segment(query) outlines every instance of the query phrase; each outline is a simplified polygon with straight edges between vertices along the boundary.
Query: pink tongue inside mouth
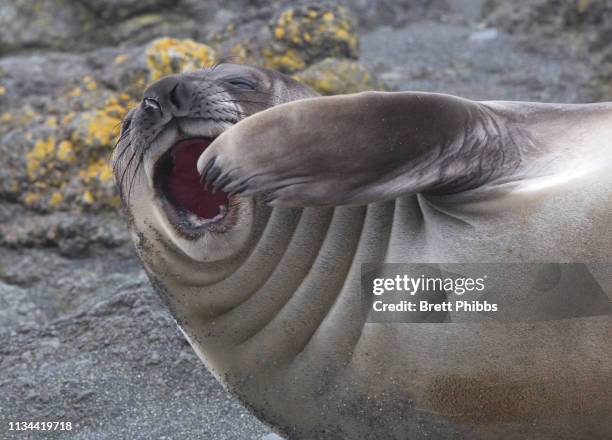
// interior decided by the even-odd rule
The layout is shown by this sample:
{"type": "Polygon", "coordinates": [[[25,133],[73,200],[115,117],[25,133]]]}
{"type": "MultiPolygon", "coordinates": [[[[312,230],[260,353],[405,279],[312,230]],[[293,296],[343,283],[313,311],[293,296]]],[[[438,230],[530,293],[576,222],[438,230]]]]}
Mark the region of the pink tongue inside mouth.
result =
{"type": "Polygon", "coordinates": [[[178,143],[171,149],[170,154],[173,160],[173,165],[167,179],[167,189],[172,200],[180,207],[196,215],[202,219],[212,219],[221,213],[221,209],[228,201],[227,193],[219,192],[214,194],[210,191],[206,190],[200,180],[196,165],[199,157],[212,141],[211,139],[190,139],[178,143]]]}

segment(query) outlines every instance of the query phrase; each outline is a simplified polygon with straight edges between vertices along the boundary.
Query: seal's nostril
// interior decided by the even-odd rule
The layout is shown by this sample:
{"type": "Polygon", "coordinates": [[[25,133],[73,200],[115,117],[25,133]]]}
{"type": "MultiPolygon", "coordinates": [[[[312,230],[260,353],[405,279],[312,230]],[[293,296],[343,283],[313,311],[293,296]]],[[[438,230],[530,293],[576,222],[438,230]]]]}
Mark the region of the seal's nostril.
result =
{"type": "Polygon", "coordinates": [[[157,110],[161,112],[161,106],[159,102],[156,99],[152,98],[144,98],[143,103],[143,104],[145,108],[149,108],[157,110]]]}

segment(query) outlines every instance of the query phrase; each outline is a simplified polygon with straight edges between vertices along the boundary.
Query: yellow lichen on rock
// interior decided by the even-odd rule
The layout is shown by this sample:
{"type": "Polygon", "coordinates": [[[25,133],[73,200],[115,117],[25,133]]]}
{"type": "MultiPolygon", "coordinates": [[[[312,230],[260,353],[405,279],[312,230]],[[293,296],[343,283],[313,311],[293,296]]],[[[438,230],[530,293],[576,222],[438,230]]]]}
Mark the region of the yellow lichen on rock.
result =
{"type": "Polygon", "coordinates": [[[49,200],[49,205],[53,206],[57,206],[62,202],[64,198],[61,192],[57,191],[54,191],[51,196],[49,200]]]}
{"type": "Polygon", "coordinates": [[[83,82],[86,89],[91,90],[96,90],[98,86],[97,85],[96,81],[90,76],[86,76],[83,78],[83,82]]]}
{"type": "Polygon", "coordinates": [[[38,202],[40,199],[40,195],[32,192],[29,192],[24,195],[23,199],[23,203],[29,206],[31,206],[38,202]]]}
{"type": "Polygon", "coordinates": [[[34,119],[41,115],[35,111],[31,107],[27,106],[24,108],[20,108],[14,111],[11,117],[8,118],[8,120],[13,122],[13,128],[18,127],[26,126],[28,124],[34,119]]]}
{"type": "Polygon", "coordinates": [[[384,90],[384,85],[363,65],[355,61],[343,59],[343,60],[328,58],[295,75],[294,78],[306,84],[324,95],[330,95],[354,93],[371,90],[384,90]]]}
{"type": "Polygon", "coordinates": [[[328,11],[323,14],[322,17],[325,20],[323,21],[332,22],[335,18],[335,17],[333,13],[328,11]]]}
{"type": "Polygon", "coordinates": [[[49,166],[49,158],[54,157],[55,147],[55,143],[56,141],[54,136],[50,136],[45,139],[40,139],[35,142],[34,146],[26,155],[26,167],[28,176],[31,181],[35,181],[41,174],[45,174],[43,170],[49,166]]]}
{"type": "Polygon", "coordinates": [[[274,30],[274,35],[276,39],[282,39],[285,35],[285,29],[281,27],[276,27],[274,30]]]}
{"type": "Polygon", "coordinates": [[[136,104],[125,94],[113,95],[105,101],[104,105],[96,109],[86,112],[80,116],[80,121],[78,126],[73,135],[73,141],[79,144],[91,147],[105,146],[109,147],[113,145],[119,133],[122,119],[130,108],[136,104]]]}
{"type": "Polygon", "coordinates": [[[147,48],[145,53],[147,66],[149,70],[149,81],[155,81],[166,75],[191,71],[210,66],[215,62],[216,56],[214,51],[210,46],[196,42],[190,39],[160,38],[152,42],[147,48]]]}
{"type": "Polygon", "coordinates": [[[57,146],[56,151],[56,155],[59,160],[66,162],[74,162],[76,159],[73,143],[68,140],[62,140],[57,146]]]}
{"type": "Polygon", "coordinates": [[[80,87],[74,87],[71,91],[67,92],[70,97],[77,97],[81,96],[83,91],[82,90],[80,87]]]}
{"type": "Polygon", "coordinates": [[[249,50],[242,44],[241,43],[237,43],[230,48],[229,52],[233,59],[238,63],[243,63],[248,59],[249,55],[249,50]]]}
{"type": "Polygon", "coordinates": [[[1,96],[5,95],[7,90],[6,87],[2,86],[0,86],[0,96],[1,96]]]}
{"type": "Polygon", "coordinates": [[[120,119],[109,114],[103,110],[95,110],[84,116],[87,121],[86,137],[84,140],[87,145],[110,145],[118,133],[118,124],[120,124],[120,119]]]}
{"type": "Polygon", "coordinates": [[[75,113],[71,112],[67,113],[62,116],[61,123],[62,125],[66,125],[72,122],[76,116],[75,113]]]}
{"type": "Polygon", "coordinates": [[[73,163],[70,175],[64,174],[66,186],[62,192],[64,196],[64,201],[71,200],[90,209],[97,209],[103,206],[116,206],[112,169],[108,161],[112,148],[118,137],[122,120],[129,109],[137,105],[130,95],[126,93],[117,93],[106,96],[101,106],[74,116],[69,124],[73,129],[69,140],[58,143],[56,156],[60,163],[73,163]],[[79,170],[75,173],[75,166],[79,170]],[[70,193],[70,199],[66,196],[70,193]]]}
{"type": "Polygon", "coordinates": [[[89,205],[93,204],[95,200],[93,194],[88,190],[86,191],[85,191],[82,197],[83,202],[88,205],[89,205]]]}
{"type": "Polygon", "coordinates": [[[112,170],[108,162],[111,150],[119,133],[122,119],[129,109],[137,104],[127,93],[113,93],[90,85],[97,82],[91,77],[85,77],[78,88],[84,93],[77,98],[66,94],[64,99],[73,100],[75,105],[62,107],[63,112],[50,113],[45,116],[38,114],[32,115],[45,130],[42,135],[35,131],[25,133],[24,138],[31,146],[24,156],[24,179],[18,182],[21,187],[15,190],[22,203],[32,208],[46,211],[72,208],[79,206],[89,209],[98,209],[117,205],[112,170]]]}
{"type": "Polygon", "coordinates": [[[285,72],[293,72],[301,70],[306,67],[306,62],[298,51],[294,49],[287,49],[281,52],[276,52],[271,49],[265,49],[261,51],[266,61],[266,67],[285,72]]]}
{"type": "Polygon", "coordinates": [[[80,171],[79,176],[83,179],[86,184],[91,182],[95,179],[101,182],[108,182],[113,178],[112,168],[106,160],[100,159],[90,164],[85,170],[80,171]]]}
{"type": "Polygon", "coordinates": [[[273,44],[260,50],[265,66],[270,68],[288,73],[293,73],[300,70],[317,61],[327,57],[346,58],[358,58],[358,38],[346,7],[328,4],[320,6],[300,6],[284,10],[271,24],[271,31],[274,37],[273,44]]]}

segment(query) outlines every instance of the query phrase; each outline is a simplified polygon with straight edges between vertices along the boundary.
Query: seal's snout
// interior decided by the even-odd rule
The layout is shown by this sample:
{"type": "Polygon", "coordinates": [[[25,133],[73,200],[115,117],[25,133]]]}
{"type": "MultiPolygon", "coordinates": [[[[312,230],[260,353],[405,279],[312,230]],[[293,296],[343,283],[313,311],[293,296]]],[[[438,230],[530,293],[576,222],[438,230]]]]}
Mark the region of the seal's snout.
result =
{"type": "Polygon", "coordinates": [[[175,117],[183,117],[188,115],[191,109],[191,104],[193,99],[192,86],[187,78],[183,75],[170,75],[154,83],[145,91],[142,105],[145,110],[153,112],[159,112],[161,116],[167,115],[175,117]]]}

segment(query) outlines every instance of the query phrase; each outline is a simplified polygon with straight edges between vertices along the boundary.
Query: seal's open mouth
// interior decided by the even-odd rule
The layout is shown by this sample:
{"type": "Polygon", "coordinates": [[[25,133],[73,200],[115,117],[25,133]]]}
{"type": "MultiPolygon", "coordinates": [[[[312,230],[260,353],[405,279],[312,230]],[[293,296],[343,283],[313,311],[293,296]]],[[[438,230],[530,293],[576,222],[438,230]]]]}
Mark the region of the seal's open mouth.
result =
{"type": "Polygon", "coordinates": [[[201,182],[197,167],[198,158],[213,140],[212,138],[182,139],[160,158],[155,167],[155,186],[170,221],[185,232],[191,235],[200,232],[205,228],[223,219],[228,211],[229,199],[227,194],[219,191],[215,193],[205,188],[201,182]]]}

